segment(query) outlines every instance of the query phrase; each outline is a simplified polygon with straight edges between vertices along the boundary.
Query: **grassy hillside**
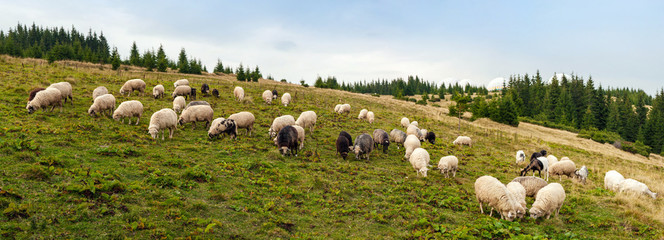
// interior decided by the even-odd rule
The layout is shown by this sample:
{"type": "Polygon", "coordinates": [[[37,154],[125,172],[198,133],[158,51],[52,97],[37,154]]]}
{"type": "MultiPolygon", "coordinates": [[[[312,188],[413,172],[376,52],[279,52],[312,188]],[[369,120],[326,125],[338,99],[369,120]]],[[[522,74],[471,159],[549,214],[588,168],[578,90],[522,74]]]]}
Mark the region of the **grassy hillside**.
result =
{"type": "Polygon", "coordinates": [[[337,91],[308,88],[265,80],[255,83],[238,82],[227,76],[188,76],[175,74],[101,70],[95,65],[58,63],[50,65],[38,60],[17,59],[1,56],[0,61],[0,156],[3,163],[0,167],[0,237],[5,238],[128,238],[141,239],[167,237],[266,239],[285,238],[547,238],[600,238],[607,239],[662,238],[661,201],[637,196],[617,195],[602,188],[603,172],[616,168],[625,175],[646,182],[657,192],[661,179],[661,166],[625,160],[570,146],[528,137],[515,137],[510,134],[466,124],[461,133],[453,120],[425,108],[388,99],[337,91]],[[514,153],[520,149],[531,152],[542,148],[559,157],[568,156],[580,166],[588,164],[591,174],[587,186],[563,177],[561,182],[567,191],[567,198],[559,216],[546,220],[525,219],[511,223],[480,214],[473,190],[474,180],[483,175],[491,175],[506,183],[517,176],[518,169],[514,164],[514,153]],[[198,97],[211,103],[217,117],[225,117],[238,111],[250,111],[258,118],[253,136],[245,136],[243,130],[237,140],[224,139],[211,141],[202,127],[192,130],[190,125],[179,127],[172,140],[154,141],[147,132],[149,118],[156,110],[173,107],[169,98],[156,100],[149,95],[124,97],[117,94],[121,85],[130,78],[142,78],[148,83],[148,92],[155,84],[164,84],[167,93],[173,91],[173,80],[187,77],[195,88],[206,82],[221,92],[221,98],[198,97]],[[438,136],[437,144],[422,143],[436,165],[441,156],[453,154],[460,158],[460,170],[455,179],[446,179],[439,173],[430,170],[428,178],[418,178],[409,163],[402,159],[404,150],[391,145],[387,155],[379,151],[372,152],[370,161],[341,158],[335,155],[334,143],[340,130],[346,130],[354,137],[377,128],[390,132],[405,115],[438,136]],[[297,118],[301,111],[314,110],[319,116],[314,136],[306,136],[304,148],[297,157],[282,157],[266,134],[273,117],[290,114],[297,118]],[[104,85],[116,96],[117,104],[130,99],[140,100],[146,107],[139,126],[122,124],[107,117],[91,117],[87,115],[93,88],[104,85]],[[29,89],[67,80],[74,86],[74,106],[67,104],[63,111],[27,113],[25,106],[29,89]],[[281,93],[290,92],[294,102],[288,107],[264,104],[259,96],[263,90],[276,88],[281,93]],[[240,104],[232,99],[232,88],[242,85],[251,101],[240,104]],[[355,118],[362,107],[374,111],[377,119],[373,125],[355,118]],[[459,134],[469,135],[476,141],[472,148],[450,145],[459,134]],[[350,103],[353,110],[350,115],[335,115],[332,110],[337,103],[350,103]],[[648,177],[658,177],[658,181],[650,181],[648,177]]]}

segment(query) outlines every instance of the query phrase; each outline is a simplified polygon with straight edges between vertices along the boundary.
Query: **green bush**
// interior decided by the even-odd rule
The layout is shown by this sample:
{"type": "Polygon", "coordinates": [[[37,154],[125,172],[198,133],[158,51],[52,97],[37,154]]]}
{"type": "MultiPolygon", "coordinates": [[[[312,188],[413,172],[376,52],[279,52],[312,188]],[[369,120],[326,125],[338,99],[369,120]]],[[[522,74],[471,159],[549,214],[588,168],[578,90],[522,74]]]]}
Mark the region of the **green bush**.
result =
{"type": "Polygon", "coordinates": [[[427,101],[425,100],[419,100],[415,103],[421,105],[426,105],[427,103],[427,101]]]}
{"type": "Polygon", "coordinates": [[[637,154],[644,155],[642,156],[648,157],[650,153],[652,148],[637,140],[635,143],[629,142],[622,142],[622,150],[632,153],[637,154]]]}
{"type": "Polygon", "coordinates": [[[616,133],[604,130],[600,131],[596,129],[592,129],[588,130],[581,130],[577,136],[583,138],[590,139],[597,142],[602,143],[612,143],[621,139],[620,135],[616,133]]]}

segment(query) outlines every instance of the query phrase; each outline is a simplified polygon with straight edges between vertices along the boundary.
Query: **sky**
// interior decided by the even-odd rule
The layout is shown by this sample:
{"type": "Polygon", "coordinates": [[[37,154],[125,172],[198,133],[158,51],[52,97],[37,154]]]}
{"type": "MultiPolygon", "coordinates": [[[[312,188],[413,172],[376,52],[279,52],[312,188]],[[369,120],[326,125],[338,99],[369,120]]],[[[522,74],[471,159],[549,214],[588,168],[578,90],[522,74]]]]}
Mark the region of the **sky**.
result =
{"type": "Polygon", "coordinates": [[[158,48],[161,43],[170,59],[176,59],[180,50],[184,48],[188,56],[198,58],[211,71],[219,58],[226,65],[236,67],[241,63],[252,68],[259,66],[263,75],[298,83],[303,80],[312,85],[317,76],[334,76],[342,82],[403,78],[413,74],[435,83],[465,80],[474,85],[485,85],[494,78],[527,73],[533,75],[538,69],[546,80],[555,73],[577,74],[587,80],[590,75],[597,86],[640,88],[653,95],[664,87],[664,13],[664,1],[490,1],[344,1],[122,1],[33,1],[29,0],[13,1],[0,0],[0,30],[14,28],[18,23],[48,27],[74,27],[79,31],[103,32],[112,46],[116,46],[123,58],[128,58],[131,45],[135,41],[140,51],[158,48]]]}

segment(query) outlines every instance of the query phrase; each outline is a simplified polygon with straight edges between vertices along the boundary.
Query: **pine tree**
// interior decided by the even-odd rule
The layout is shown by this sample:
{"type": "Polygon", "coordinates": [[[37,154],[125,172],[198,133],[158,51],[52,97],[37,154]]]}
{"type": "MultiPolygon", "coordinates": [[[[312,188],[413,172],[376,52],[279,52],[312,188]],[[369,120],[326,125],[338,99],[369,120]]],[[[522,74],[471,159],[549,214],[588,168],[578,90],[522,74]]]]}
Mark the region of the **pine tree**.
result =
{"type": "Polygon", "coordinates": [[[155,57],[153,51],[146,51],[143,56],[143,66],[147,68],[145,69],[148,71],[153,71],[153,69],[157,66],[155,57]]]}
{"type": "Polygon", "coordinates": [[[213,72],[216,73],[224,73],[224,67],[221,60],[219,58],[213,72]]]}
{"type": "Polygon", "coordinates": [[[130,65],[137,66],[141,66],[141,60],[137,46],[135,41],[134,41],[131,48],[129,61],[130,65]]]}
{"type": "Polygon", "coordinates": [[[589,129],[594,128],[595,119],[594,118],[594,114],[592,111],[590,106],[588,106],[584,114],[584,116],[581,125],[581,129],[589,129]]]}
{"type": "Polygon", "coordinates": [[[260,71],[258,66],[257,65],[251,75],[252,76],[252,80],[253,82],[257,82],[261,77],[262,79],[262,73],[260,71]]]}
{"type": "Polygon", "coordinates": [[[166,71],[168,67],[168,60],[166,57],[166,55],[162,45],[160,45],[160,46],[157,53],[157,70],[160,72],[166,72],[166,71]]]}
{"type": "Polygon", "coordinates": [[[112,69],[115,70],[116,70],[120,67],[121,63],[121,60],[118,51],[116,47],[113,47],[113,50],[111,58],[112,69]]]}
{"type": "Polygon", "coordinates": [[[241,62],[240,64],[236,71],[236,77],[238,81],[246,81],[247,79],[245,73],[244,67],[243,66],[241,62]]]}
{"type": "Polygon", "coordinates": [[[179,74],[180,73],[189,73],[190,71],[189,66],[189,62],[184,48],[182,48],[179,54],[177,66],[179,74]]]}

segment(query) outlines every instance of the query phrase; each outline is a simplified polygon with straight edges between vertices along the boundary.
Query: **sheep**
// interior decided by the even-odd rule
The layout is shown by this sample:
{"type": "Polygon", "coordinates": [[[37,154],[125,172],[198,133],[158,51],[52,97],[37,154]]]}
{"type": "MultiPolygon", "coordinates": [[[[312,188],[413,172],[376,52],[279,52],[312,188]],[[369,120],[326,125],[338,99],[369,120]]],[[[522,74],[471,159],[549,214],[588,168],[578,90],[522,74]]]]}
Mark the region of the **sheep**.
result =
{"type": "Polygon", "coordinates": [[[420,129],[420,133],[419,134],[421,143],[422,142],[424,141],[427,134],[428,134],[428,130],[426,129],[420,129]]]}
{"type": "MultiPolygon", "coordinates": [[[[28,102],[32,101],[35,97],[37,93],[43,90],[45,90],[45,88],[38,87],[33,89],[29,92],[28,102]]],[[[93,93],[93,100],[95,96],[94,95],[93,93]]]]}
{"type": "Polygon", "coordinates": [[[266,104],[270,105],[273,99],[273,95],[271,91],[269,90],[265,90],[262,95],[262,97],[266,104]]]}
{"type": "Polygon", "coordinates": [[[356,156],[356,159],[360,159],[362,156],[366,157],[367,161],[369,161],[369,156],[370,154],[373,150],[374,142],[372,138],[369,134],[365,133],[360,135],[356,138],[354,147],[353,148],[354,151],[356,156]]]}
{"type": "Polygon", "coordinates": [[[368,111],[367,109],[363,109],[359,112],[358,119],[366,119],[368,111]]]}
{"type": "Polygon", "coordinates": [[[615,192],[616,191],[618,190],[618,187],[621,182],[625,180],[625,178],[618,172],[614,170],[610,170],[612,171],[609,171],[605,174],[604,183],[605,188],[615,192]]]}
{"type": "Polygon", "coordinates": [[[212,106],[206,101],[192,101],[190,102],[186,105],[184,109],[185,109],[185,110],[191,106],[203,105],[212,106]]]}
{"type": "Polygon", "coordinates": [[[304,113],[303,111],[295,122],[295,124],[304,128],[309,128],[310,133],[313,134],[314,128],[317,120],[317,116],[315,112],[313,111],[305,111],[304,113]]]}
{"type": "Polygon", "coordinates": [[[219,135],[221,132],[218,128],[222,121],[226,119],[222,117],[214,119],[211,123],[208,132],[208,136],[211,140],[212,139],[219,135]]]}
{"type": "Polygon", "coordinates": [[[388,148],[390,143],[389,137],[386,131],[385,131],[381,129],[375,129],[373,133],[374,147],[377,147],[377,145],[382,145],[383,147],[383,153],[387,153],[388,148]]]}
{"type": "Polygon", "coordinates": [[[343,104],[337,104],[336,106],[335,104],[334,112],[339,113],[340,109],[342,105],[343,104]]]}
{"type": "Polygon", "coordinates": [[[347,132],[343,131],[341,131],[337,139],[335,145],[336,143],[337,154],[340,155],[345,160],[348,155],[350,151],[350,147],[352,146],[352,137],[347,132]]]}
{"type": "Polygon", "coordinates": [[[297,125],[290,125],[295,128],[298,134],[298,138],[297,138],[299,145],[299,150],[303,149],[305,137],[305,132],[304,128],[301,127],[297,125]]]}
{"type": "Polygon", "coordinates": [[[410,122],[408,118],[404,117],[403,117],[400,122],[402,127],[405,129],[407,129],[410,124],[410,122]]]}
{"type": "Polygon", "coordinates": [[[284,93],[281,98],[281,102],[284,106],[288,106],[288,105],[291,101],[291,97],[290,93],[284,93]]]}
{"type": "Polygon", "coordinates": [[[190,91],[190,95],[191,99],[195,100],[196,98],[197,93],[196,92],[196,88],[194,88],[192,87],[190,91]]]}
{"type": "Polygon", "coordinates": [[[455,177],[458,167],[458,159],[456,156],[450,155],[449,156],[445,156],[440,159],[438,165],[438,169],[440,170],[441,174],[445,174],[445,178],[449,178],[449,173],[451,172],[453,176],[454,177],[455,177]]]}
{"type": "Polygon", "coordinates": [[[174,82],[174,87],[177,88],[179,86],[189,86],[189,81],[186,79],[181,79],[174,82]]]}
{"type": "MultiPolygon", "coordinates": [[[[570,160],[565,160],[563,161],[562,161],[551,164],[548,170],[549,174],[553,176],[558,175],[559,177],[559,181],[563,180],[562,179],[562,175],[569,176],[567,177],[572,178],[576,169],[575,163],[570,160]]],[[[548,155],[551,156],[553,155],[548,155]]]]}
{"type": "Polygon", "coordinates": [[[419,128],[418,127],[414,125],[410,125],[407,129],[406,134],[409,135],[414,135],[418,140],[422,139],[421,133],[419,128]]]}
{"type": "Polygon", "coordinates": [[[249,112],[238,112],[240,113],[235,113],[229,116],[228,119],[231,119],[235,121],[236,127],[238,129],[242,128],[247,130],[247,135],[250,136],[252,132],[254,123],[255,123],[255,118],[253,114],[249,112]]]}
{"type": "Polygon", "coordinates": [[[245,96],[244,89],[242,87],[238,86],[236,86],[233,91],[234,97],[236,100],[237,101],[242,102],[245,96]]]}
{"type": "Polygon", "coordinates": [[[412,167],[416,170],[416,174],[417,176],[422,175],[422,177],[427,177],[427,173],[430,160],[430,156],[429,154],[425,149],[421,148],[416,148],[412,153],[409,158],[409,162],[410,162],[412,167]]]}
{"type": "Polygon", "coordinates": [[[135,90],[139,91],[142,96],[146,87],[146,83],[143,80],[139,79],[132,79],[130,80],[126,81],[120,90],[120,93],[123,97],[125,93],[129,94],[127,96],[129,97],[131,93],[135,90]]]}
{"type": "Polygon", "coordinates": [[[41,108],[44,112],[48,106],[51,106],[51,113],[56,106],[60,106],[60,111],[62,111],[62,100],[61,93],[58,89],[52,88],[47,88],[47,89],[40,91],[36,93],[34,99],[28,102],[26,108],[30,114],[41,108]]]}
{"type": "Polygon", "coordinates": [[[484,214],[483,207],[483,203],[487,204],[491,207],[490,216],[491,216],[494,209],[501,215],[501,219],[511,221],[518,216],[517,210],[520,206],[507,189],[506,186],[494,177],[485,175],[476,180],[474,186],[476,198],[480,206],[481,213],[484,214]]]}
{"type": "Polygon", "coordinates": [[[399,150],[398,144],[400,144],[403,146],[407,136],[405,132],[402,131],[397,129],[393,129],[390,133],[390,136],[389,134],[390,141],[395,142],[396,145],[397,143],[397,147],[399,150]]]}
{"type": "Polygon", "coordinates": [[[73,98],[72,87],[70,83],[66,82],[57,82],[59,83],[55,83],[51,84],[48,88],[54,88],[58,89],[61,93],[61,97],[64,101],[64,103],[66,103],[68,98],[70,100],[70,104],[73,105],[73,98]]]}
{"type": "Polygon", "coordinates": [[[172,93],[172,98],[174,98],[174,99],[178,96],[182,96],[186,98],[184,99],[189,99],[187,98],[191,97],[191,87],[190,87],[186,85],[181,85],[175,88],[175,89],[172,93]]]}
{"type": "Polygon", "coordinates": [[[111,94],[105,94],[96,98],[95,99],[93,103],[88,110],[88,114],[91,116],[94,116],[99,113],[100,114],[104,114],[107,110],[108,112],[108,116],[112,114],[115,108],[115,104],[116,102],[115,97],[111,94]]]}
{"type": "Polygon", "coordinates": [[[436,136],[434,132],[428,132],[424,138],[427,141],[432,144],[435,144],[436,138],[436,136]]]}
{"type": "Polygon", "coordinates": [[[370,112],[367,112],[367,116],[366,117],[367,121],[371,124],[375,121],[375,116],[373,112],[372,111],[368,111],[370,112]]]}
{"type": "Polygon", "coordinates": [[[277,135],[277,146],[281,154],[285,155],[289,153],[293,155],[297,156],[298,146],[297,142],[298,136],[297,130],[293,127],[289,125],[284,127],[280,129],[277,135]]]}
{"type": "Polygon", "coordinates": [[[173,110],[178,113],[181,113],[184,109],[186,104],[185,99],[185,98],[181,96],[177,96],[173,101],[173,110]]]}
{"type": "Polygon", "coordinates": [[[588,176],[588,170],[586,166],[584,164],[581,168],[575,171],[574,176],[583,182],[583,184],[585,184],[588,176]]]}
{"type": "Polygon", "coordinates": [[[208,136],[211,140],[212,139],[223,133],[226,134],[230,135],[230,139],[235,139],[237,135],[237,126],[235,120],[231,119],[218,118],[213,121],[208,132],[208,136]]]}
{"type": "Polygon", "coordinates": [[[162,136],[162,140],[164,140],[165,131],[161,130],[169,129],[169,139],[172,139],[174,130],[176,129],[177,121],[177,114],[172,109],[164,108],[152,114],[150,121],[149,128],[148,126],[148,131],[152,138],[156,140],[160,131],[162,131],[162,136]]]}
{"type": "Polygon", "coordinates": [[[414,149],[421,147],[421,144],[419,140],[416,136],[412,135],[408,135],[406,138],[406,140],[404,142],[405,153],[404,157],[407,159],[409,159],[414,149]]]}
{"type": "Polygon", "coordinates": [[[272,90],[273,101],[274,99],[275,101],[278,97],[278,93],[276,89],[274,90],[272,90]]]}
{"type": "Polygon", "coordinates": [[[517,182],[521,184],[526,190],[526,196],[530,197],[534,197],[540,189],[547,185],[548,183],[543,179],[537,177],[531,176],[525,176],[521,177],[517,177],[512,180],[512,182],[517,182]]]}
{"type": "Polygon", "coordinates": [[[215,88],[216,89],[212,89],[212,94],[214,97],[219,98],[220,94],[219,96],[219,91],[215,88]]]}
{"type": "Polygon", "coordinates": [[[559,160],[561,161],[568,160],[570,160],[569,157],[565,157],[567,156],[563,157],[559,160]]]}
{"type": "Polygon", "coordinates": [[[619,184],[618,183],[618,188],[619,192],[629,192],[635,194],[644,194],[656,199],[657,195],[657,193],[652,192],[648,187],[647,185],[643,183],[633,179],[626,179],[619,184]]]}
{"type": "Polygon", "coordinates": [[[506,185],[506,187],[508,191],[512,196],[516,202],[520,204],[521,208],[523,208],[523,211],[517,211],[517,217],[522,218],[525,214],[527,206],[526,203],[526,191],[524,187],[520,183],[516,182],[511,182],[506,185]]]}
{"type": "Polygon", "coordinates": [[[563,187],[558,183],[551,183],[538,191],[535,201],[532,205],[529,211],[532,218],[536,219],[540,217],[545,217],[545,215],[548,220],[554,212],[558,215],[561,208],[566,197],[565,191],[563,187]]]}
{"type": "Polygon", "coordinates": [[[203,83],[201,87],[201,93],[206,96],[209,95],[209,90],[210,92],[209,88],[210,89],[208,84],[204,83],[203,83]]]}
{"type": "Polygon", "coordinates": [[[546,156],[546,157],[549,162],[549,166],[551,166],[556,163],[558,162],[558,158],[556,156],[552,155],[550,155],[546,156]]]}
{"type": "Polygon", "coordinates": [[[464,136],[458,136],[456,140],[454,141],[453,142],[454,145],[467,145],[471,147],[472,147],[472,141],[470,137],[464,136]]]}
{"type": "Polygon", "coordinates": [[[524,162],[525,162],[526,155],[525,155],[524,151],[520,150],[518,150],[516,154],[516,162],[514,163],[518,164],[524,162]]]}
{"type": "Polygon", "coordinates": [[[339,114],[349,113],[351,111],[351,107],[350,104],[340,104],[342,105],[338,105],[338,110],[336,106],[335,109],[335,111],[339,114]]]}
{"type": "Polygon", "coordinates": [[[138,125],[143,112],[143,105],[140,101],[134,100],[126,101],[121,103],[113,113],[112,118],[117,121],[121,119],[123,124],[125,117],[129,119],[129,124],[131,124],[131,117],[137,117],[136,124],[134,125],[138,125]]]}
{"type": "Polygon", "coordinates": [[[293,125],[295,124],[295,120],[293,116],[289,115],[284,115],[274,119],[270,128],[268,131],[270,138],[274,138],[281,129],[286,126],[293,125]]]}
{"type": "Polygon", "coordinates": [[[99,86],[93,90],[92,96],[92,100],[93,102],[95,98],[102,95],[107,94],[109,93],[107,88],[103,86],[99,86]]]}
{"type": "Polygon", "coordinates": [[[160,84],[153,87],[153,97],[156,99],[160,98],[164,96],[164,92],[165,90],[163,85],[160,84]]]}
{"type": "Polygon", "coordinates": [[[196,126],[196,122],[201,121],[206,121],[205,128],[208,128],[209,124],[213,119],[213,115],[214,111],[210,106],[206,105],[195,105],[185,109],[180,116],[178,120],[178,125],[183,125],[190,122],[193,122],[192,127],[192,131],[196,126]]]}
{"type": "Polygon", "coordinates": [[[540,178],[541,176],[541,172],[545,172],[546,177],[546,181],[548,181],[549,172],[548,171],[548,166],[549,166],[547,158],[543,157],[539,157],[539,158],[533,160],[520,172],[520,176],[525,176],[525,173],[526,175],[528,171],[533,171],[533,175],[534,175],[534,171],[538,171],[538,174],[540,178]]]}
{"type": "Polygon", "coordinates": [[[419,125],[417,121],[414,121],[410,123],[410,125],[414,125],[414,126],[419,128],[419,125]]]}

